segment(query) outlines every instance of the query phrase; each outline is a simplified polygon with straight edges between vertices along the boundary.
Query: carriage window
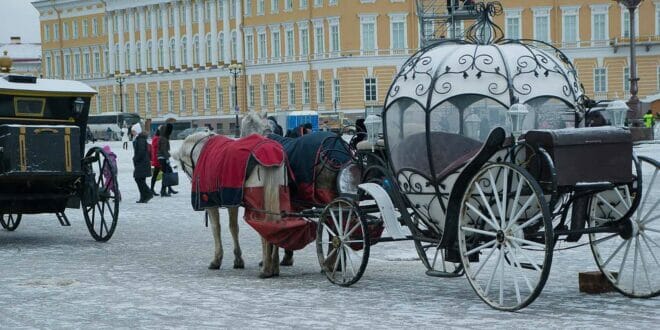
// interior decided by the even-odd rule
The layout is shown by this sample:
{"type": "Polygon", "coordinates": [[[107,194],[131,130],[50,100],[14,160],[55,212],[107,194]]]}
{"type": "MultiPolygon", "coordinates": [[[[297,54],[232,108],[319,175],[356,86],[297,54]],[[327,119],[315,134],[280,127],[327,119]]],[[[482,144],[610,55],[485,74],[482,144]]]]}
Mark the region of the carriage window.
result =
{"type": "Polygon", "coordinates": [[[534,128],[539,129],[557,129],[571,127],[575,127],[575,111],[559,99],[549,98],[538,98],[528,102],[530,113],[526,116],[523,128],[526,130],[534,128]]]}
{"type": "Polygon", "coordinates": [[[45,106],[45,99],[41,98],[29,98],[16,97],[14,100],[15,116],[43,117],[45,106]]]}
{"type": "Polygon", "coordinates": [[[404,168],[412,168],[422,171],[428,167],[428,162],[426,156],[426,143],[424,142],[425,130],[425,121],[426,115],[420,105],[410,99],[403,98],[390,105],[386,111],[386,131],[389,150],[394,167],[397,171],[404,168]]]}

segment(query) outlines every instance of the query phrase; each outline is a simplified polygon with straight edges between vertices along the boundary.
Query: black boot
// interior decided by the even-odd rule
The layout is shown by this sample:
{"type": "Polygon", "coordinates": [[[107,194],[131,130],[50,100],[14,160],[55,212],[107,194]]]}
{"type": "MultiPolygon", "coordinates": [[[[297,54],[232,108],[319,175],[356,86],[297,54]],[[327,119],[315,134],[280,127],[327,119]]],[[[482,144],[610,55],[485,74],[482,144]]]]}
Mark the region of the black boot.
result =
{"type": "Polygon", "coordinates": [[[173,190],[170,186],[169,188],[168,186],[169,194],[178,194],[178,191],[173,190]]]}
{"type": "Polygon", "coordinates": [[[160,196],[163,197],[170,197],[170,196],[169,192],[168,194],[166,188],[162,188],[161,191],[160,196]]]}

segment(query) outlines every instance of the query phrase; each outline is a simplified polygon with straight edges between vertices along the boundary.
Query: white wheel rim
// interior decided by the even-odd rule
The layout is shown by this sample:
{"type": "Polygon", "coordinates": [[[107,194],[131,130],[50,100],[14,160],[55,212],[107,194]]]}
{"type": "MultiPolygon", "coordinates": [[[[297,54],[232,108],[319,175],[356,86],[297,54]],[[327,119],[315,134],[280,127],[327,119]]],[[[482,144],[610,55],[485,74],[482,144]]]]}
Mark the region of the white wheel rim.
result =
{"type": "Polygon", "coordinates": [[[366,243],[364,237],[364,233],[366,229],[362,227],[359,215],[352,205],[344,201],[340,201],[326,208],[328,216],[325,217],[330,221],[321,221],[319,225],[322,226],[320,238],[317,243],[323,256],[322,265],[327,276],[333,283],[342,284],[347,284],[353,281],[356,277],[361,276],[360,271],[364,257],[366,243]]]}

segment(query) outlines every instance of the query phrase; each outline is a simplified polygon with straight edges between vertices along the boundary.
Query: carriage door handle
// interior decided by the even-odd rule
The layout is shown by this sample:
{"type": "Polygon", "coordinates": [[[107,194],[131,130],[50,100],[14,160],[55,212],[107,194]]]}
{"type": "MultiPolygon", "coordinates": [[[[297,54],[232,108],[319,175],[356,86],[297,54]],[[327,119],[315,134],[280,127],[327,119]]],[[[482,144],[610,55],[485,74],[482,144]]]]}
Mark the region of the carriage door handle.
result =
{"type": "Polygon", "coordinates": [[[38,129],[34,129],[34,133],[37,134],[45,133],[46,132],[56,134],[58,133],[58,130],[53,128],[36,128],[38,129]]]}

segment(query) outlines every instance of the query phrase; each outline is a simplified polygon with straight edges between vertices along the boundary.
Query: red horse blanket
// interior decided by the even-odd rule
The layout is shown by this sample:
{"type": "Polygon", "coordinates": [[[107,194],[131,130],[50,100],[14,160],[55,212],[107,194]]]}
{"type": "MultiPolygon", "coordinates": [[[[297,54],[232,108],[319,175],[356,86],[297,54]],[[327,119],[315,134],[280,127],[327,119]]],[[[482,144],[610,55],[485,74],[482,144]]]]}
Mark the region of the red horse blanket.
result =
{"type": "MultiPolygon", "coordinates": [[[[245,220],[264,238],[271,243],[286,249],[296,250],[302,248],[315,239],[316,224],[299,217],[284,217],[278,221],[265,221],[263,187],[245,187],[244,184],[249,174],[250,166],[254,162],[266,167],[279,166],[288,166],[286,156],[281,145],[277,142],[256,134],[236,140],[219,135],[211,138],[205,143],[194,169],[192,177],[192,192],[191,197],[193,208],[197,210],[213,207],[224,207],[245,206],[245,220]]],[[[283,212],[291,212],[289,189],[283,185],[279,187],[280,209],[283,212]]]]}

